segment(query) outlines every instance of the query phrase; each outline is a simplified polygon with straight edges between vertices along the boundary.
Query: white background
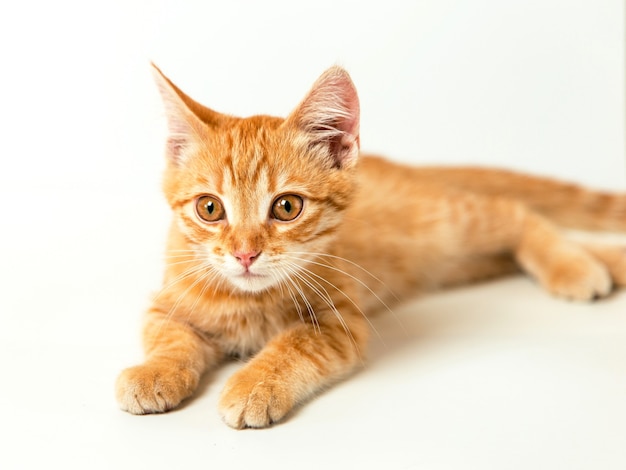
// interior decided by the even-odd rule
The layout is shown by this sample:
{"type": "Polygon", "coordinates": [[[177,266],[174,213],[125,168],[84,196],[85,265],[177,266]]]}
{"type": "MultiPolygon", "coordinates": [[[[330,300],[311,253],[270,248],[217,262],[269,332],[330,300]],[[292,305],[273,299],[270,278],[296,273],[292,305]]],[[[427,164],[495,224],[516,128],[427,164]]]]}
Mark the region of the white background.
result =
{"type": "Polygon", "coordinates": [[[218,421],[215,403],[224,380],[239,365],[233,364],[206,379],[198,396],[177,413],[135,418],[116,410],[112,386],[119,369],[140,360],[139,319],[151,291],[158,288],[168,214],[159,189],[165,126],[162,109],[147,66],[152,59],[191,96],[220,111],[240,115],[289,113],[324,68],[337,63],[350,70],[362,100],[362,148],[413,163],[471,163],[495,165],[552,175],[607,189],[625,189],[624,128],[624,4],[616,0],[530,0],[318,1],[84,2],[63,0],[7,3],[0,8],[0,328],[1,468],[182,468],[188,466],[223,468],[337,468],[626,469],[626,298],[622,292],[596,305],[569,304],[550,298],[523,277],[434,295],[396,309],[397,319],[383,317],[375,323],[383,340],[373,340],[370,367],[307,405],[285,423],[270,430],[235,432],[218,421]]]}

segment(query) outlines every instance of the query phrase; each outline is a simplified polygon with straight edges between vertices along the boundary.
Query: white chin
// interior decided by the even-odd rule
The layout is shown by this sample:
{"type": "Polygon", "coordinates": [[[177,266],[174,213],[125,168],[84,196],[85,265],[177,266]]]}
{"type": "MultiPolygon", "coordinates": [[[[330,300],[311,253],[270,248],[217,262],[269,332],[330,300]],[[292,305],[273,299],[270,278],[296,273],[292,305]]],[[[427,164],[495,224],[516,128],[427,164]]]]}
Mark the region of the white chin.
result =
{"type": "Polygon", "coordinates": [[[246,292],[255,293],[263,291],[268,289],[275,285],[276,281],[270,276],[260,276],[234,276],[229,278],[230,282],[239,289],[246,292]]]}

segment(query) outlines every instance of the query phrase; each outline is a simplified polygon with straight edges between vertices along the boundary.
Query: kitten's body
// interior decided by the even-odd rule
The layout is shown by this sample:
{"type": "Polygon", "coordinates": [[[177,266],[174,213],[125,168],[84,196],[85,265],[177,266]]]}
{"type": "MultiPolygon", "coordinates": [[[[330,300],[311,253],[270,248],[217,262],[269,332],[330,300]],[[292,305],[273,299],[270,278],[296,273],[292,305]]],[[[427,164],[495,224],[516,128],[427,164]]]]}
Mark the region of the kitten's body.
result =
{"type": "Polygon", "coordinates": [[[626,229],[626,197],[592,192],[572,185],[495,170],[439,168],[410,168],[373,157],[358,157],[358,98],[347,73],[335,67],[322,76],[299,107],[286,120],[264,116],[241,119],[220,115],[192,101],[158,72],[156,77],[167,108],[170,131],[164,189],[175,215],[168,243],[168,264],[162,289],[148,313],[144,335],[146,363],[124,371],[117,382],[117,395],[122,408],[134,413],[164,412],[194,392],[201,374],[232,354],[253,359],[227,382],[219,407],[225,421],[233,427],[263,427],[284,417],[295,404],[362,365],[369,332],[368,316],[395,300],[426,289],[487,278],[515,270],[520,266],[554,294],[583,301],[608,294],[612,284],[626,283],[626,255],[614,247],[582,247],[564,239],[545,216],[566,225],[596,229],[626,229]]]}

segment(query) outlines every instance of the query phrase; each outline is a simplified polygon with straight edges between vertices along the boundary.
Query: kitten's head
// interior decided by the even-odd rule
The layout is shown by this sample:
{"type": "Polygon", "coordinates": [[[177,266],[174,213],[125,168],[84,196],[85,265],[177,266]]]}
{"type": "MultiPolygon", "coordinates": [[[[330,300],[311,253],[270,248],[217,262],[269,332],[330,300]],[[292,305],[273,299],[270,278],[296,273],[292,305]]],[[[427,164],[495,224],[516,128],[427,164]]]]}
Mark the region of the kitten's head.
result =
{"type": "Polygon", "coordinates": [[[286,119],[266,116],[238,118],[220,114],[197,103],[183,93],[155,67],[155,77],[165,105],[169,130],[166,153],[168,161],[163,188],[177,220],[176,228],[185,244],[175,248],[189,250],[219,280],[244,292],[260,292],[284,282],[317,254],[325,252],[334,237],[354,190],[354,169],[359,153],[359,104],[357,94],[349,75],[340,67],[332,67],[321,76],[301,103],[286,119]]]}

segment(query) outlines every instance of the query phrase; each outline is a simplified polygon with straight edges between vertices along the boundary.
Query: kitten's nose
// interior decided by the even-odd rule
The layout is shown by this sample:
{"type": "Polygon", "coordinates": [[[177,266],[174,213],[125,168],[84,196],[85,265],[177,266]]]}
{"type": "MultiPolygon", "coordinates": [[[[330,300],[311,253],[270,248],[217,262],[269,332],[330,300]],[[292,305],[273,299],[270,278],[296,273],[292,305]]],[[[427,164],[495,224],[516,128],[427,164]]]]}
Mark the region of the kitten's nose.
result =
{"type": "Polygon", "coordinates": [[[258,257],[260,255],[260,251],[250,251],[248,252],[236,251],[232,254],[238,261],[241,265],[248,269],[251,265],[258,257]]]}

